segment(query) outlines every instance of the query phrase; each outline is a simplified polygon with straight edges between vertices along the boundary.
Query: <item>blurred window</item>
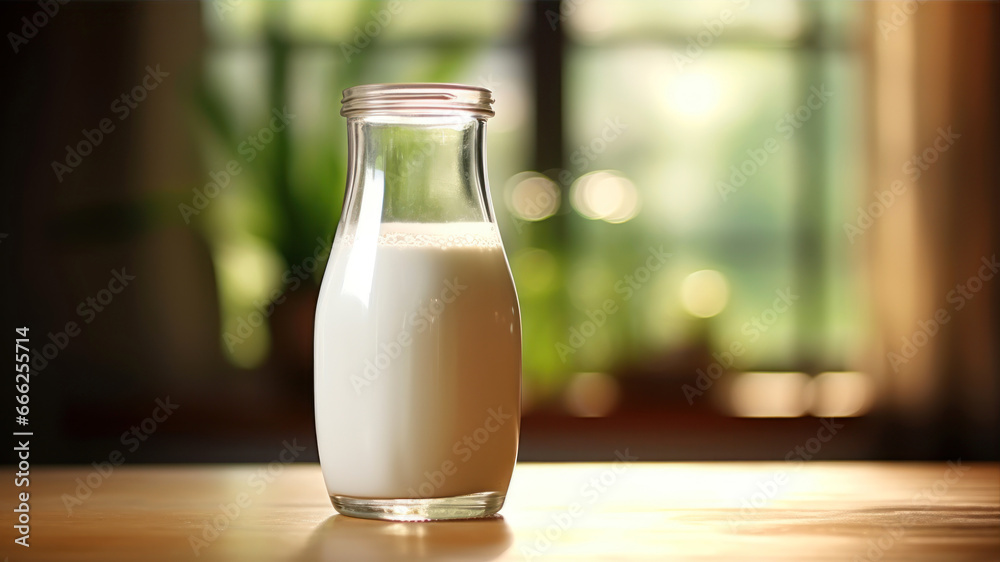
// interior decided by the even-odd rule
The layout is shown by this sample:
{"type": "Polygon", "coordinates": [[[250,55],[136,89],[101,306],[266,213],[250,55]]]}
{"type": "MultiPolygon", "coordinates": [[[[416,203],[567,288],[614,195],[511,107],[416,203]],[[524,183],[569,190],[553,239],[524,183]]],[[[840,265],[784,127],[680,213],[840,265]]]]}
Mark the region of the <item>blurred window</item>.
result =
{"type": "MultiPolygon", "coordinates": [[[[818,372],[850,369],[867,334],[860,261],[842,227],[855,216],[865,164],[862,149],[862,65],[856,37],[863,8],[856,3],[779,1],[659,2],[640,0],[567,0],[561,4],[566,53],[563,71],[531,83],[529,42],[523,36],[533,12],[531,3],[502,1],[356,2],[291,1],[282,3],[245,1],[232,10],[223,2],[205,3],[204,18],[212,46],[207,60],[206,87],[223,102],[211,104],[240,138],[259,128],[278,97],[300,118],[292,122],[288,155],[286,217],[276,216],[269,158],[261,159],[257,172],[238,178],[248,189],[227,191],[230,206],[218,205],[225,228],[247,232],[226,235],[226,248],[243,245],[233,263],[244,269],[251,253],[276,279],[256,286],[223,291],[224,330],[268,293],[297,250],[286,241],[300,237],[301,252],[311,249],[317,232],[332,232],[342,196],[346,132],[339,110],[340,91],[353,84],[392,81],[446,81],[485,85],[495,90],[497,117],[490,122],[489,166],[494,199],[522,304],[526,390],[565,387],[575,373],[617,373],[644,361],[699,346],[723,352],[739,341],[745,350],[734,366],[743,370],[818,372]],[[564,173],[533,170],[533,89],[543,89],[564,82],[564,173]],[[580,334],[594,318],[602,318],[600,329],[580,334]]],[[[235,358],[249,367],[263,358],[235,358]]]]}
{"type": "Polygon", "coordinates": [[[572,371],[610,370],[639,358],[682,348],[706,333],[713,350],[727,350],[734,341],[743,343],[746,351],[737,359],[737,368],[774,370],[803,369],[811,372],[848,367],[865,337],[858,258],[842,227],[855,217],[864,170],[862,147],[862,64],[853,36],[863,8],[853,3],[813,2],[669,2],[588,0],[563,3],[568,39],[565,79],[567,167],[579,178],[570,190],[573,212],[566,228],[573,258],[568,264],[567,284],[577,324],[609,298],[626,303],[570,360],[572,371]],[[617,280],[641,266],[655,247],[673,254],[646,283],[635,282],[630,293],[615,289],[617,280]]]}

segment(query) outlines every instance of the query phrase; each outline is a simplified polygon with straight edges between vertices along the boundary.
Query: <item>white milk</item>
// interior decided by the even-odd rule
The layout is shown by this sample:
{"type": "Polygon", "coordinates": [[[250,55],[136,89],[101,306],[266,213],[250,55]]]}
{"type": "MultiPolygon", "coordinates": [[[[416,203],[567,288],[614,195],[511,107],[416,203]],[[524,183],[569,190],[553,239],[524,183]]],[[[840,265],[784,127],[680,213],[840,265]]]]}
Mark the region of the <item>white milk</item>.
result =
{"type": "Polygon", "coordinates": [[[384,223],[377,244],[374,237],[335,241],[317,305],[315,351],[317,439],[325,479],[330,495],[391,499],[453,496],[484,492],[506,493],[516,456],[519,416],[521,337],[516,297],[496,226],[489,223],[384,223]]]}

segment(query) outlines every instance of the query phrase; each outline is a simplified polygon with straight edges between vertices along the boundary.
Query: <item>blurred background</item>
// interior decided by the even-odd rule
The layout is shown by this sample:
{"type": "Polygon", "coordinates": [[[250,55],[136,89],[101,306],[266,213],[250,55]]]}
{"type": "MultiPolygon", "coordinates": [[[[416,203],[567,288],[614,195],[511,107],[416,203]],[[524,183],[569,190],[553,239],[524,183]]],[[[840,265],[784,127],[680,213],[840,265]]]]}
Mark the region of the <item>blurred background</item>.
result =
{"type": "Polygon", "coordinates": [[[307,459],[316,459],[311,397],[312,321],[323,262],[313,260],[334,233],[343,199],[347,146],[338,99],[346,86],[383,82],[461,82],[493,89],[497,114],[488,127],[488,180],[524,315],[522,460],[603,460],[626,448],[642,460],[785,459],[835,417],[837,432],[810,459],[998,459],[1000,308],[997,289],[998,20],[997,3],[772,1],[666,2],[631,0],[353,2],[218,0],[210,2],[4,2],[0,22],[6,34],[0,242],[5,329],[28,326],[33,352],[30,404],[37,462],[100,462],[137,426],[143,438],[125,457],[128,462],[271,461],[286,439],[308,444],[307,459]],[[167,398],[179,408],[165,420],[141,424],[167,398]],[[616,312],[596,314],[610,299],[616,312]]]}

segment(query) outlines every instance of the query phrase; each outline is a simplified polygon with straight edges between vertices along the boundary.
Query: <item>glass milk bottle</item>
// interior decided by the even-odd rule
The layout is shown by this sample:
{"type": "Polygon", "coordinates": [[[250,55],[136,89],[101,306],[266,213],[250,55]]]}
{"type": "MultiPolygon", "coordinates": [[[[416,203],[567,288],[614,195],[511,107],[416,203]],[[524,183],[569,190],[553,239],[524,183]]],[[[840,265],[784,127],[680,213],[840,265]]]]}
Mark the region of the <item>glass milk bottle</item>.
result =
{"type": "Polygon", "coordinates": [[[388,520],[428,520],[482,517],[496,513],[503,504],[516,458],[520,411],[521,337],[519,306],[491,204],[485,164],[486,119],[492,116],[492,94],[488,89],[454,84],[388,84],[356,86],[345,91],[341,113],[348,119],[349,161],[345,201],[318,299],[315,328],[315,408],[319,454],[326,485],[335,509],[345,515],[388,520]]]}

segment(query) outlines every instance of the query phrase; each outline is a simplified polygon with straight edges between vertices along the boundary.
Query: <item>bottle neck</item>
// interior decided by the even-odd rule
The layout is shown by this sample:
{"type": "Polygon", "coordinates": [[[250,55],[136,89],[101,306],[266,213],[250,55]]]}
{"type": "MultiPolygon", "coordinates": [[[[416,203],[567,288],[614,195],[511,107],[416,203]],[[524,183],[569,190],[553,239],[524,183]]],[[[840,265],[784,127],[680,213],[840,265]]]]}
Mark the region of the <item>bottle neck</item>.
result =
{"type": "Polygon", "coordinates": [[[432,116],[381,116],[364,115],[351,117],[348,122],[349,156],[348,178],[341,229],[354,230],[359,223],[374,223],[494,222],[485,171],[485,119],[481,117],[449,114],[432,116]]]}

